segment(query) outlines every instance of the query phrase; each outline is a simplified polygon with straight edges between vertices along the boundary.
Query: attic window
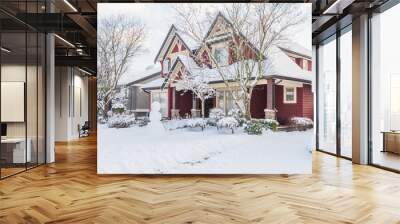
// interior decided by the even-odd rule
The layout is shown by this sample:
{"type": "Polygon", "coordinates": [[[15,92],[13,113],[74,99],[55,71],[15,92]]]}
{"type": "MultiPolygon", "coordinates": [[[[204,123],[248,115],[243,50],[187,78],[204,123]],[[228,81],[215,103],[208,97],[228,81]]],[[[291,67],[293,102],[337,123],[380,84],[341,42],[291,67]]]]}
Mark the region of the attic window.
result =
{"type": "Polygon", "coordinates": [[[214,57],[219,66],[223,66],[228,64],[228,49],[225,47],[219,47],[221,48],[216,48],[214,51],[214,57]]]}
{"type": "Polygon", "coordinates": [[[291,87],[285,86],[284,89],[284,102],[285,104],[289,104],[296,103],[296,87],[291,87]]]}
{"type": "Polygon", "coordinates": [[[168,73],[170,69],[170,60],[169,59],[165,59],[163,62],[163,73],[168,73]]]}

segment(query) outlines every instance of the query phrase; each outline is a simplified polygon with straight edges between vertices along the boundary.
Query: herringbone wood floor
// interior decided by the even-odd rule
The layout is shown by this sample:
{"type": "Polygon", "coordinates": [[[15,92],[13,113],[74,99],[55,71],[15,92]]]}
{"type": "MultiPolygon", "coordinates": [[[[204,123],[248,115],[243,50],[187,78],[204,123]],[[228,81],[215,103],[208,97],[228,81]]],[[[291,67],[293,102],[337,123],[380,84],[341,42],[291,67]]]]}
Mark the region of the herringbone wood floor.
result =
{"type": "Polygon", "coordinates": [[[174,223],[333,223],[400,223],[400,175],[367,166],[352,165],[349,161],[316,152],[313,158],[313,175],[216,176],[131,176],[127,175],[111,176],[97,176],[96,171],[96,139],[92,137],[67,144],[57,144],[57,163],[40,167],[10,178],[0,181],[0,223],[174,223]]]}

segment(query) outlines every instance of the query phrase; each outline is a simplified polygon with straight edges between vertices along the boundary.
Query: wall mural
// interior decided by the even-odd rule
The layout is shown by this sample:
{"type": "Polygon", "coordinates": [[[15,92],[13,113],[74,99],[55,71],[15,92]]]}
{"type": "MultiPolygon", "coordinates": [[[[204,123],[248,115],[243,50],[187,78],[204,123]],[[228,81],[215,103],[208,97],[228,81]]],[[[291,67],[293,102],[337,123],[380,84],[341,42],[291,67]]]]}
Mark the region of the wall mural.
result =
{"type": "Polygon", "coordinates": [[[221,4],[135,4],[98,4],[98,174],[229,174],[312,173],[313,126],[314,117],[313,100],[311,42],[311,4],[221,4]]]}

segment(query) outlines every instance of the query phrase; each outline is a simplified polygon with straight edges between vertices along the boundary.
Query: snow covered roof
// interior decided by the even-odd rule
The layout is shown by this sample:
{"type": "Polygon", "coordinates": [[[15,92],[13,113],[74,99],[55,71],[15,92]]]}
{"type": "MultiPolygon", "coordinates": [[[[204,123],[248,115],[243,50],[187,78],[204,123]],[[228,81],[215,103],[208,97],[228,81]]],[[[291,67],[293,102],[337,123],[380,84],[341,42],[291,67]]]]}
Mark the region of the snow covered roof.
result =
{"type": "Polygon", "coordinates": [[[279,45],[279,46],[281,49],[290,53],[300,55],[305,57],[311,59],[312,53],[312,51],[301,45],[292,41],[285,41],[285,42],[279,45]]]}
{"type": "Polygon", "coordinates": [[[267,55],[268,60],[269,58],[269,63],[266,63],[267,68],[265,73],[267,77],[272,76],[278,77],[284,79],[291,79],[295,80],[311,82],[312,80],[312,72],[301,68],[285,53],[278,47],[274,47],[269,51],[269,55],[267,55]]]}
{"type": "Polygon", "coordinates": [[[118,83],[118,85],[131,85],[140,83],[144,83],[149,79],[157,75],[160,75],[161,71],[161,65],[158,63],[147,67],[146,70],[139,72],[126,74],[125,76],[121,77],[121,78],[118,83]]]}
{"type": "MultiPolygon", "coordinates": [[[[268,51],[267,58],[264,62],[263,73],[265,78],[273,77],[283,79],[299,81],[304,82],[312,82],[312,72],[305,70],[301,68],[286,54],[278,47],[273,47],[268,51]]],[[[222,67],[218,70],[217,68],[209,68],[206,66],[202,67],[198,66],[196,62],[189,56],[180,55],[174,64],[173,68],[180,61],[192,75],[198,75],[207,76],[208,82],[221,82],[222,80],[219,72],[223,73],[226,79],[233,79],[239,66],[243,65],[240,63],[234,63],[230,65],[222,67]]],[[[257,66],[256,65],[252,75],[254,77],[256,77],[258,73],[259,75],[257,66]]],[[[252,63],[257,63],[253,61],[252,63]]]]}
{"type": "Polygon", "coordinates": [[[174,61],[174,62],[171,67],[171,71],[173,70],[176,65],[177,65],[178,61],[182,62],[182,64],[186,67],[184,68],[196,69],[200,69],[201,67],[196,62],[193,58],[193,57],[185,55],[178,55],[174,61]]]}
{"type": "Polygon", "coordinates": [[[161,89],[162,86],[165,81],[165,78],[159,77],[161,78],[158,78],[154,80],[142,85],[141,88],[144,89],[161,89]]]}

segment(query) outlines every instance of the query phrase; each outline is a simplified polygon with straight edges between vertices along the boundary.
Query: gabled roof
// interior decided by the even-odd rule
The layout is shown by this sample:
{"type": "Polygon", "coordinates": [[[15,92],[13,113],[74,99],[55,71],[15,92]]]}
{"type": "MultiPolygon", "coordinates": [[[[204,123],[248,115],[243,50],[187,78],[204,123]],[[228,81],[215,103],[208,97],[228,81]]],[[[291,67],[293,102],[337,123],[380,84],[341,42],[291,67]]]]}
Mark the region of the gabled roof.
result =
{"type": "Polygon", "coordinates": [[[169,52],[166,50],[162,56],[161,55],[162,52],[166,45],[167,47],[166,49],[169,49],[174,41],[174,38],[178,38],[182,43],[185,47],[187,49],[190,51],[193,50],[186,44],[187,40],[185,41],[179,33],[177,28],[173,25],[172,24],[160,48],[154,60],[154,64],[155,63],[157,62],[159,57],[163,57],[165,56],[166,52],[169,52]]]}
{"type": "Polygon", "coordinates": [[[311,59],[312,55],[312,51],[299,44],[292,41],[286,41],[278,46],[285,51],[292,54],[298,55],[304,57],[308,59],[311,59]]]}
{"type": "MultiPolygon", "coordinates": [[[[275,78],[298,81],[306,83],[310,83],[312,80],[312,72],[300,68],[294,61],[290,59],[288,55],[283,52],[279,47],[273,47],[268,50],[267,57],[264,61],[263,72],[262,70],[263,78],[275,78]]],[[[171,72],[178,62],[182,63],[186,70],[193,75],[198,75],[207,76],[207,79],[211,82],[222,82],[218,69],[214,68],[209,68],[206,66],[202,67],[197,65],[193,58],[189,56],[179,55],[172,67],[171,72]]],[[[220,72],[227,74],[226,79],[232,79],[235,77],[227,77],[230,75],[234,76],[238,66],[241,66],[237,62],[230,65],[226,66],[220,68],[220,72]]],[[[252,76],[255,77],[259,74],[257,68],[259,67],[255,65],[252,76]]]]}
{"type": "Polygon", "coordinates": [[[125,75],[119,80],[118,85],[126,85],[124,86],[139,84],[148,82],[149,80],[154,78],[161,73],[161,66],[160,64],[157,64],[149,66],[144,70],[139,72],[123,74],[125,75]]]}
{"type": "Polygon", "coordinates": [[[159,77],[161,78],[158,78],[150,82],[143,85],[142,86],[141,88],[145,90],[153,90],[157,89],[161,90],[163,85],[165,81],[165,78],[159,77]]]}
{"type": "MultiPolygon", "coordinates": [[[[219,17],[221,17],[229,26],[233,27],[233,25],[229,19],[228,19],[219,11],[214,20],[209,28],[209,29],[203,39],[203,42],[208,38],[215,25],[216,25],[219,17]]],[[[254,44],[249,41],[239,30],[238,33],[242,39],[243,38],[245,41],[246,39],[248,44],[255,52],[260,53],[259,49],[258,48],[254,46],[254,44]]]]}

